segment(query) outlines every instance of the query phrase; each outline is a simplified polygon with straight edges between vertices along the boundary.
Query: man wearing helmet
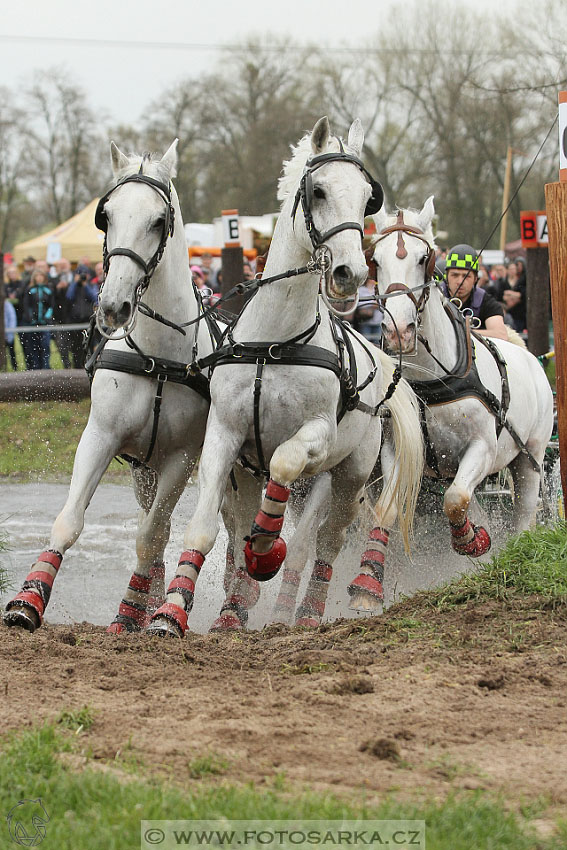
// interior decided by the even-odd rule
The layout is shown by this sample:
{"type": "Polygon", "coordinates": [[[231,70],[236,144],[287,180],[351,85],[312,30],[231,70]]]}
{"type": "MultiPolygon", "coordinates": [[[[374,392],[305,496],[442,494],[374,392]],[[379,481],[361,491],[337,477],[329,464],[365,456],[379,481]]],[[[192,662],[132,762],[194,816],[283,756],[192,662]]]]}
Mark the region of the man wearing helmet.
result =
{"type": "Polygon", "coordinates": [[[462,304],[462,310],[470,309],[473,316],[479,319],[480,323],[479,330],[483,335],[508,340],[507,330],[504,323],[502,307],[497,300],[481,287],[477,287],[479,258],[477,253],[470,245],[458,244],[449,250],[446,257],[445,280],[440,286],[448,298],[458,298],[462,304]]]}

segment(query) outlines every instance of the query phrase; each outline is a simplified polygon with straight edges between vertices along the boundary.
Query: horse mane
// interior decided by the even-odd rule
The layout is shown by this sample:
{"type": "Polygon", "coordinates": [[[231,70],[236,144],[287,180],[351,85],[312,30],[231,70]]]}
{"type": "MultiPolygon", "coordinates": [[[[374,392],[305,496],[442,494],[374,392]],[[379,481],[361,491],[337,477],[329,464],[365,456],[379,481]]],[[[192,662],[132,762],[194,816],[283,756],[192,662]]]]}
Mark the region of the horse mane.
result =
{"type": "MultiPolygon", "coordinates": [[[[295,195],[307,161],[313,154],[311,143],[311,132],[301,138],[297,145],[291,145],[291,158],[283,163],[282,174],[278,182],[277,198],[283,203],[291,194],[295,195]]],[[[330,136],[325,152],[337,152],[341,149],[338,137],[330,136]]],[[[357,154],[341,140],[345,152],[355,155],[357,154]]]]}

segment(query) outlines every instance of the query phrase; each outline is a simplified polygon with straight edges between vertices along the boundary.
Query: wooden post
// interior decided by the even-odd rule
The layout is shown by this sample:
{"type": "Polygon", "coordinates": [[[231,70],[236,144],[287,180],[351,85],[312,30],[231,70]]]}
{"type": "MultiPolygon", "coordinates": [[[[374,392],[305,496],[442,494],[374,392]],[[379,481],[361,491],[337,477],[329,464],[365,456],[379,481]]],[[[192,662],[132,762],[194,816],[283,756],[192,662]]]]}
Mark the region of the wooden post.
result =
{"type": "MultiPolygon", "coordinates": [[[[222,216],[225,246],[221,249],[222,275],[222,282],[221,293],[224,294],[237,284],[243,282],[244,278],[243,265],[243,251],[239,241],[238,210],[222,210],[222,216]]],[[[229,300],[226,304],[226,310],[235,313],[239,313],[245,302],[244,296],[237,296],[229,300]]]]}
{"type": "Polygon", "coordinates": [[[561,481],[564,501],[567,505],[567,92],[559,92],[559,101],[560,182],[546,184],[545,191],[548,222],[551,296],[554,332],[554,345],[556,356],[556,383],[559,447],[561,463],[561,481]]]}
{"type": "Polygon", "coordinates": [[[503,216],[501,224],[500,243],[500,250],[504,251],[505,249],[507,229],[507,219],[508,213],[507,208],[509,201],[511,179],[512,163],[512,158],[513,150],[511,146],[508,146],[507,155],[505,177],[503,192],[502,207],[502,212],[503,216]]]}
{"type": "Polygon", "coordinates": [[[548,249],[544,247],[526,249],[527,301],[527,314],[528,348],[536,356],[544,354],[549,350],[549,333],[550,295],[548,249]]]}

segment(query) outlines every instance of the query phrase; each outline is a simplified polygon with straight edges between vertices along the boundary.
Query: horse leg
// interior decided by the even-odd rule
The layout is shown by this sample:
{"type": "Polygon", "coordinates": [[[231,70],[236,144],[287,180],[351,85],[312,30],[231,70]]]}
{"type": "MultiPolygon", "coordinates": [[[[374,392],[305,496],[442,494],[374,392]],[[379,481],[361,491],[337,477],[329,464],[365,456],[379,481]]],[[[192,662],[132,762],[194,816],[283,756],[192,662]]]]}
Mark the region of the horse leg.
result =
{"type": "Polygon", "coordinates": [[[20,592],[7,604],[3,622],[9,626],[19,626],[33,633],[41,624],[45,609],[49,601],[53,585],[65,552],[75,543],[84,527],[84,514],[99,483],[112,458],[118,449],[118,440],[110,438],[108,433],[92,424],[90,419],[77,447],[69,493],[65,504],[52,526],[48,548],[40,554],[26,578],[20,592]]]}
{"type": "Polygon", "coordinates": [[[136,539],[137,567],[132,575],[116,616],[106,631],[111,634],[119,634],[125,631],[138,631],[149,623],[150,617],[163,604],[165,595],[165,567],[163,556],[169,538],[172,513],[191,474],[192,462],[183,450],[169,456],[159,475],[153,470],[143,467],[133,472],[136,496],[141,507],[139,525],[136,539]]]}
{"type": "Polygon", "coordinates": [[[228,476],[243,442],[244,436],[228,429],[219,421],[218,413],[212,408],[210,415],[199,467],[199,498],[195,512],[187,527],[184,537],[185,548],[179,560],[175,576],[169,585],[165,601],[151,617],[146,630],[151,634],[183,637],[187,628],[187,618],[193,607],[195,584],[206,556],[213,547],[219,530],[219,514],[228,476]]]}
{"type": "Polygon", "coordinates": [[[289,545],[282,577],[282,582],[274,610],[272,621],[288,624],[292,623],[301,576],[310,554],[319,527],[328,508],[331,492],[331,474],[327,472],[321,474],[315,478],[296,526],[294,534],[289,545]]]}
{"type": "Polygon", "coordinates": [[[347,588],[351,600],[348,608],[370,614],[382,614],[384,595],[384,567],[390,531],[395,521],[397,513],[397,503],[395,497],[395,491],[398,472],[395,463],[395,448],[392,440],[385,440],[380,455],[384,485],[380,496],[374,508],[375,524],[371,530],[361,559],[360,572],[347,588]]]}
{"type": "Polygon", "coordinates": [[[227,489],[223,518],[229,537],[225,574],[223,583],[226,595],[218,617],[211,627],[211,631],[236,630],[244,628],[248,622],[249,611],[257,603],[260,593],[259,583],[249,575],[242,566],[240,553],[235,553],[235,541],[244,539],[245,531],[244,523],[249,521],[249,517],[261,494],[261,483],[247,472],[237,466],[234,468],[235,490],[230,480],[227,489]]]}
{"type": "Polygon", "coordinates": [[[510,464],[514,487],[514,502],[513,515],[514,529],[518,534],[534,525],[541,481],[540,473],[533,468],[527,456],[521,451],[510,464]]]}
{"type": "Polygon", "coordinates": [[[343,545],[348,527],[356,518],[359,512],[363,488],[368,476],[350,467],[348,460],[332,470],[332,489],[329,512],[318,533],[315,565],[303,599],[296,613],[296,625],[315,627],[319,625],[323,616],[334,562],[343,545]]]}
{"type": "Polygon", "coordinates": [[[305,423],[293,437],[283,443],[275,450],[270,463],[270,476],[261,508],[253,522],[251,532],[244,551],[247,571],[251,576],[259,581],[269,580],[277,574],[286,556],[286,545],[280,534],[291,485],[302,473],[308,464],[315,469],[327,458],[333,428],[326,422],[322,420],[305,423]]]}
{"type": "Polygon", "coordinates": [[[446,492],[444,499],[444,511],[450,523],[452,546],[457,553],[471,557],[479,557],[489,551],[491,544],[491,539],[487,531],[481,526],[476,526],[469,521],[467,514],[471,499],[477,484],[484,479],[490,468],[490,458],[487,464],[487,446],[483,444],[474,444],[469,446],[460,462],[458,470],[453,482],[446,492]]]}

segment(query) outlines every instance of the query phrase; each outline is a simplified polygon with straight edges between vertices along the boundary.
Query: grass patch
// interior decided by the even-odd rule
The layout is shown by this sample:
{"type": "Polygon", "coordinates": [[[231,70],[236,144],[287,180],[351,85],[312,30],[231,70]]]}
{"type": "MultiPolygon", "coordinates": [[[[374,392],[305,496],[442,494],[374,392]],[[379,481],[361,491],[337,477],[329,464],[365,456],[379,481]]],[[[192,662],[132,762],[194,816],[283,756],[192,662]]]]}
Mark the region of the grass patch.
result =
{"type": "Polygon", "coordinates": [[[472,600],[493,599],[509,599],[515,596],[537,595],[544,602],[555,604],[567,604],[567,524],[559,523],[553,527],[541,527],[510,538],[504,548],[486,564],[481,564],[477,570],[439,588],[416,595],[426,599],[438,609],[446,609],[472,600]]]}
{"type": "MultiPolygon", "coordinates": [[[[71,476],[75,452],[82,433],[86,425],[90,408],[90,399],[85,399],[78,402],[68,403],[55,401],[51,402],[0,402],[0,420],[2,424],[2,452],[0,456],[0,476],[15,476],[26,479],[43,480],[71,476]]],[[[117,461],[112,461],[109,469],[113,475],[129,478],[129,468],[125,463],[122,467],[117,461]]]]}
{"type": "Polygon", "coordinates": [[[189,761],[189,769],[191,778],[196,779],[200,779],[209,776],[215,776],[224,774],[229,769],[229,761],[221,755],[217,753],[212,752],[189,761]]]}
{"type": "Polygon", "coordinates": [[[96,711],[91,707],[86,705],[81,708],[76,710],[66,710],[61,713],[56,722],[65,728],[75,731],[78,734],[91,728],[94,722],[96,711]]]}
{"type": "Polygon", "coordinates": [[[309,675],[329,671],[329,664],[324,662],[305,663],[297,665],[293,665],[288,663],[283,664],[280,671],[282,674],[299,675],[309,675]]]}
{"type": "MultiPolygon", "coordinates": [[[[40,798],[49,818],[46,828],[45,846],[68,850],[87,847],[91,850],[137,850],[140,846],[140,821],[155,819],[201,819],[212,818],[239,819],[405,819],[425,820],[427,850],[469,850],[473,847],[497,850],[558,850],[566,845],[567,828],[558,824],[554,838],[536,838],[527,821],[519,814],[507,811],[503,801],[489,799],[477,792],[460,797],[452,796],[443,802],[402,803],[388,796],[375,805],[366,804],[361,791],[355,800],[347,800],[323,791],[295,791],[277,782],[270,788],[259,788],[250,784],[238,786],[222,784],[211,787],[199,782],[182,788],[150,778],[143,782],[133,778],[127,781],[109,771],[92,770],[88,765],[77,773],[60,754],[70,750],[77,739],[59,726],[46,725],[10,737],[0,744],[0,811],[6,813],[21,800],[40,798]]],[[[6,819],[0,819],[0,846],[11,846],[6,819]]]]}

